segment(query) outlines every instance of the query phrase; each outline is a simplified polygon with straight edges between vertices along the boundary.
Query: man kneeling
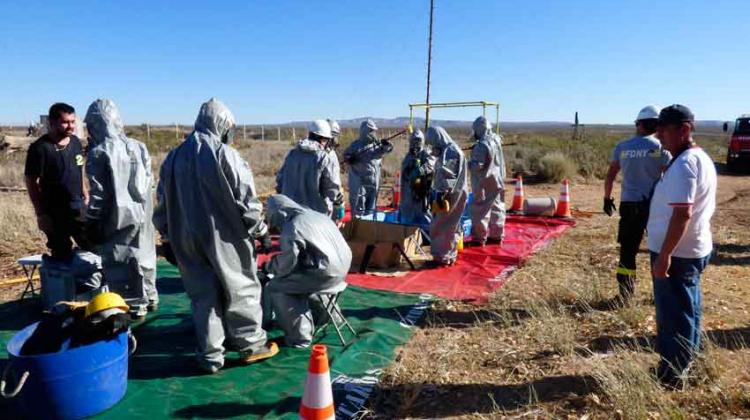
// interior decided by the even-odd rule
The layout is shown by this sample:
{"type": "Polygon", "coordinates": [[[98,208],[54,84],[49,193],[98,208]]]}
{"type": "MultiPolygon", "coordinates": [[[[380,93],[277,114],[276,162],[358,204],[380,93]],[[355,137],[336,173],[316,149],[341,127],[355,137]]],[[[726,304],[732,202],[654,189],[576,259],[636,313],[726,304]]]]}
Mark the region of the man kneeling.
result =
{"type": "Polygon", "coordinates": [[[327,216],[299,205],[285,195],[274,195],[267,201],[269,226],[280,231],[280,252],[260,269],[268,280],[263,291],[272,306],[277,324],[285,332],[285,343],[291,347],[307,347],[311,344],[315,325],[325,321],[328,316],[323,305],[346,287],[345,277],[349,270],[352,258],[351,250],[333,221],[327,216]]]}

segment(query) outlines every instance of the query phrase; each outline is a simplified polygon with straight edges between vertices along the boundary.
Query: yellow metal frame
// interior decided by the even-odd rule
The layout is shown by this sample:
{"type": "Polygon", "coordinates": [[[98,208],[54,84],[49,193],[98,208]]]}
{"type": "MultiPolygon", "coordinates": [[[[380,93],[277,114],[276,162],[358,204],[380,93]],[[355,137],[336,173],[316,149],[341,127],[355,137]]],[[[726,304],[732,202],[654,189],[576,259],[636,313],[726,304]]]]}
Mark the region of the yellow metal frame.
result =
{"type": "MultiPolygon", "coordinates": [[[[414,109],[451,108],[476,107],[482,107],[482,115],[486,117],[486,111],[487,107],[494,107],[496,116],[495,125],[496,133],[499,134],[499,103],[491,101],[470,101],[466,102],[455,102],[433,103],[427,104],[425,103],[409,104],[410,113],[409,122],[409,128],[410,132],[413,131],[414,109]]],[[[425,128],[429,127],[429,115],[426,115],[425,128]]]]}

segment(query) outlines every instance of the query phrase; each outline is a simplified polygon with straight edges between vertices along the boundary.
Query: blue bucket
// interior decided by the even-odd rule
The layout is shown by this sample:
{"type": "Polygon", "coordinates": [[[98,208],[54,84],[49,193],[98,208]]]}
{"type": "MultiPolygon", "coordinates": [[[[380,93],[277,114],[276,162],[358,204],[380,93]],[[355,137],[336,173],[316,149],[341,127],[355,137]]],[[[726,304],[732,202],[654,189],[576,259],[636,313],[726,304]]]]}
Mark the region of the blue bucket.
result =
{"type": "Polygon", "coordinates": [[[39,323],[34,323],[15,334],[6,347],[11,358],[3,376],[3,381],[11,382],[7,377],[11,371],[17,380],[8,384],[4,397],[12,394],[18,383],[20,390],[15,396],[22,414],[34,419],[79,419],[95,415],[115,405],[125,394],[127,388],[129,332],[126,331],[109,340],[54,353],[26,356],[20,354],[23,345],[37,327],[39,323]]]}

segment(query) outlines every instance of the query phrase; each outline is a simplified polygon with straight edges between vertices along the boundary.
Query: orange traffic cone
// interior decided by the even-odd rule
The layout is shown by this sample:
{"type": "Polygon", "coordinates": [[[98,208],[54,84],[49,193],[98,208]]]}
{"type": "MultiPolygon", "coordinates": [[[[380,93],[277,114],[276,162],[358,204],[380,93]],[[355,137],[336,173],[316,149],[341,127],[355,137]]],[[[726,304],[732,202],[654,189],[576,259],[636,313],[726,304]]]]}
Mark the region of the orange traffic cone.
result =
{"type": "Polygon", "coordinates": [[[555,217],[568,218],[572,218],[570,203],[570,187],[568,179],[564,179],[561,186],[560,199],[559,199],[556,211],[554,215],[555,217]]]}
{"type": "Polygon", "coordinates": [[[510,213],[522,213],[523,211],[524,192],[523,191],[523,181],[522,176],[518,175],[515,182],[515,190],[511,207],[508,211],[510,213]]]}
{"type": "Polygon", "coordinates": [[[393,191],[393,197],[392,204],[394,208],[398,208],[400,201],[401,186],[401,182],[400,171],[396,171],[396,178],[393,191]]]}
{"type": "Polygon", "coordinates": [[[327,347],[324,345],[313,345],[309,365],[302,401],[299,414],[301,419],[306,420],[335,420],[335,414],[329,368],[327,353],[327,347]]]}

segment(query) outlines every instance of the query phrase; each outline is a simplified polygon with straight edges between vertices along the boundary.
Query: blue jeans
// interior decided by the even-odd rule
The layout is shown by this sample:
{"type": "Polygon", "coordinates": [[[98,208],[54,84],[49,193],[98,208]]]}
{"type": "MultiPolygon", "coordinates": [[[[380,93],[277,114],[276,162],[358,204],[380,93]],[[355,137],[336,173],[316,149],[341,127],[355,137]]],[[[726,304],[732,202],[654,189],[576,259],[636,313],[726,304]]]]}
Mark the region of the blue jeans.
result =
{"type": "MultiPolygon", "coordinates": [[[[677,378],[686,370],[700,346],[700,327],[702,312],[702,301],[700,285],[700,277],[710,258],[710,253],[707,257],[693,259],[672,257],[667,279],[661,278],[653,278],[654,299],[656,312],[657,336],[656,345],[661,358],[656,375],[663,380],[672,380],[677,378]]],[[[659,254],[651,251],[651,263],[654,263],[659,254]]]]}

